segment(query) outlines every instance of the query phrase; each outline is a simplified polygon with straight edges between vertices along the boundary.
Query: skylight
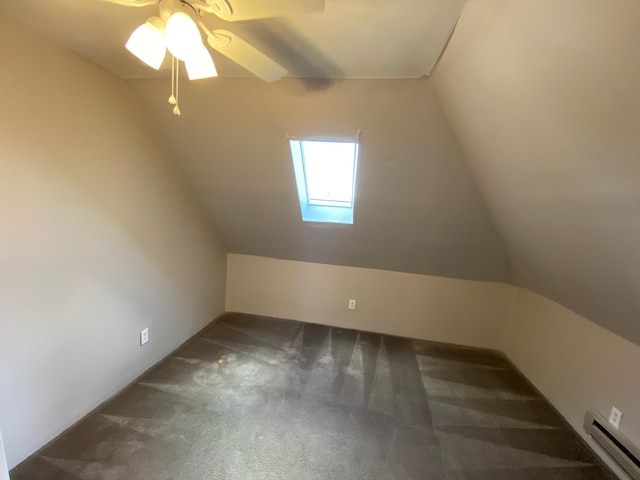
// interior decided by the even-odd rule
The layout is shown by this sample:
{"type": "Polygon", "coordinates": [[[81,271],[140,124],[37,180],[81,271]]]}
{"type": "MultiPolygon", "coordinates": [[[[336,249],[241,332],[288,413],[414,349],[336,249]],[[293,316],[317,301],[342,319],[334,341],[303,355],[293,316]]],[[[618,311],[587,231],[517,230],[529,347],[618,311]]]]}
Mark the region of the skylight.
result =
{"type": "Polygon", "coordinates": [[[357,164],[358,144],[353,142],[334,141],[300,140],[291,140],[290,143],[303,221],[353,224],[354,191],[356,178],[357,164]]]}

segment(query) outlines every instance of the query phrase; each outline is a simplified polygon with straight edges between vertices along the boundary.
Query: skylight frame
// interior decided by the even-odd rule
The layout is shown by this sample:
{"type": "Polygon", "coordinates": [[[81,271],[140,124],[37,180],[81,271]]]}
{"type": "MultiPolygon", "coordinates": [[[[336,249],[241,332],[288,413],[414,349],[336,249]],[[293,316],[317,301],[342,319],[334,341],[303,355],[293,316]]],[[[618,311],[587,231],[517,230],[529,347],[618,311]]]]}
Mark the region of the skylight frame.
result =
{"type": "Polygon", "coordinates": [[[354,211],[356,196],[356,189],[359,153],[359,139],[320,139],[306,138],[304,139],[290,139],[290,145],[301,211],[302,220],[306,222],[346,224],[354,224],[354,211]],[[312,199],[309,192],[304,154],[304,142],[343,143],[353,145],[353,174],[351,186],[351,202],[324,199],[312,199]]]}

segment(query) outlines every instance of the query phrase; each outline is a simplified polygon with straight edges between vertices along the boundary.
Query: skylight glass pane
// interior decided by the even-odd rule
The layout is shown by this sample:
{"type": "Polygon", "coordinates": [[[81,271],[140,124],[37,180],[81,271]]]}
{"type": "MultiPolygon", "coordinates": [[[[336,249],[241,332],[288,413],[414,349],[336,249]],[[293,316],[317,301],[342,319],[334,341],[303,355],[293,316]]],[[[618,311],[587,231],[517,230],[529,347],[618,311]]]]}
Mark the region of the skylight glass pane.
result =
{"type": "Polygon", "coordinates": [[[352,207],[356,153],[356,144],[343,142],[302,141],[302,155],[304,164],[305,178],[309,204],[342,207],[352,207]]]}
{"type": "Polygon", "coordinates": [[[335,141],[290,140],[290,145],[294,171],[300,204],[302,220],[306,222],[314,222],[348,224],[352,225],[354,221],[354,194],[357,170],[358,143],[335,141]]]}

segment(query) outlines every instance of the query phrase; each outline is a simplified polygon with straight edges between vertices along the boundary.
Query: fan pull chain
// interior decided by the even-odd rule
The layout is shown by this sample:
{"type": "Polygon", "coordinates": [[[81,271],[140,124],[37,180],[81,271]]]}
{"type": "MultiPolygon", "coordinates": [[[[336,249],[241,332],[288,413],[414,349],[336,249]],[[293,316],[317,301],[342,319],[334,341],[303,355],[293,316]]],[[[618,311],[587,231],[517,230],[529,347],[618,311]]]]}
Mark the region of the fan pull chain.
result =
{"type": "Polygon", "coordinates": [[[175,105],[176,103],[176,99],[174,94],[175,92],[175,66],[176,58],[172,56],[171,57],[171,64],[172,62],[171,69],[171,94],[168,100],[168,104],[175,105]]]}
{"type": "Polygon", "coordinates": [[[176,57],[175,62],[175,66],[176,64],[175,71],[175,106],[173,110],[173,114],[177,116],[180,116],[181,112],[180,113],[179,102],[179,61],[176,57]]]}

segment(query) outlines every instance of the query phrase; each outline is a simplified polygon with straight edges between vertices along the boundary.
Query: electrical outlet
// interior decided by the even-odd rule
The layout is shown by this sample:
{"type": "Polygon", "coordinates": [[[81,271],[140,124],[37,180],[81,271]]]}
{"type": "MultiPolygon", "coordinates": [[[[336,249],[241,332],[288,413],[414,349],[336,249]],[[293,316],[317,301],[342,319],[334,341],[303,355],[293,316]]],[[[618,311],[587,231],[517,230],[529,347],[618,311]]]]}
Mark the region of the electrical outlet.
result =
{"type": "Polygon", "coordinates": [[[621,420],[622,414],[623,413],[614,406],[612,406],[611,411],[609,418],[609,423],[612,425],[617,429],[619,428],[621,420]]]}
{"type": "Polygon", "coordinates": [[[351,310],[355,310],[356,308],[356,300],[354,299],[350,299],[348,304],[348,308],[351,310]]]}
{"type": "Polygon", "coordinates": [[[149,330],[147,327],[140,332],[140,346],[142,346],[146,344],[149,340],[149,330]]]}

